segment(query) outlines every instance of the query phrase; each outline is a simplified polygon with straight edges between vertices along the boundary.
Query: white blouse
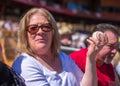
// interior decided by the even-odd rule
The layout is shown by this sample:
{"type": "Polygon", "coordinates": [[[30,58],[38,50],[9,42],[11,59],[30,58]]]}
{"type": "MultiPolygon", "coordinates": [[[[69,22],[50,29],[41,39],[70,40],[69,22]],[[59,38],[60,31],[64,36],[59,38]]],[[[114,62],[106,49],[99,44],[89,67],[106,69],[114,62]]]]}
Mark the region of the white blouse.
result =
{"type": "Polygon", "coordinates": [[[38,61],[33,57],[25,53],[23,53],[14,61],[13,66],[12,66],[14,70],[22,76],[25,80],[26,85],[29,86],[80,86],[80,81],[82,80],[83,74],[83,73],[74,62],[69,56],[62,52],[60,52],[59,56],[61,60],[62,64],[62,72],[60,73],[55,72],[57,71],[52,71],[47,68],[38,61]]]}

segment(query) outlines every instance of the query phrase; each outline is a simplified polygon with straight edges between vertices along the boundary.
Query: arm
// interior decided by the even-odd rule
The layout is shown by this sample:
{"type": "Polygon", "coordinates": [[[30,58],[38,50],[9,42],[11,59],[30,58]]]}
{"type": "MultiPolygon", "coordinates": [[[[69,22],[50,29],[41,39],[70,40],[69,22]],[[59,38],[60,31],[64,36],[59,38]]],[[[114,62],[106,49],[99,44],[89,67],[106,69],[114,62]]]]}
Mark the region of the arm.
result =
{"type": "Polygon", "coordinates": [[[116,72],[117,71],[114,71],[115,73],[115,86],[120,86],[120,81],[117,73],[116,72]]]}
{"type": "Polygon", "coordinates": [[[82,81],[82,86],[97,86],[98,81],[97,83],[98,80],[97,79],[96,67],[96,63],[95,58],[97,54],[108,41],[109,40],[105,37],[108,37],[104,35],[100,37],[99,35],[100,38],[99,39],[97,42],[94,38],[90,37],[91,38],[87,39],[88,44],[89,43],[88,51],[86,57],[86,64],[85,71],[82,81]],[[99,47],[95,46],[98,45],[99,45],[99,47]]]}
{"type": "Polygon", "coordinates": [[[120,60],[117,65],[114,67],[115,77],[115,84],[116,86],[120,86],[120,79],[119,75],[120,77],[119,73],[120,65],[120,60]]]}
{"type": "Polygon", "coordinates": [[[88,52],[86,56],[86,64],[85,71],[82,81],[82,86],[97,86],[97,78],[96,67],[95,56],[91,55],[93,54],[89,55],[90,48],[91,50],[96,47],[95,46],[93,43],[93,45],[89,45],[88,52]],[[91,57],[93,58],[90,58],[91,57]],[[87,82],[87,83],[86,84],[86,82],[87,82]]]}

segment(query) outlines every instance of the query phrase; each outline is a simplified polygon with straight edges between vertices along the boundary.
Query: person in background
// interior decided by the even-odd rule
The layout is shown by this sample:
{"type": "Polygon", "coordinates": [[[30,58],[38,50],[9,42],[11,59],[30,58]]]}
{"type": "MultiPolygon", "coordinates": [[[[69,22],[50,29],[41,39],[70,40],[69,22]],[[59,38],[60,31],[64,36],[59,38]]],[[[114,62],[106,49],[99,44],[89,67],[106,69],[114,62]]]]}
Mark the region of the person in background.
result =
{"type": "MultiPolygon", "coordinates": [[[[71,28],[66,27],[68,26],[63,26],[61,29],[60,33],[61,37],[60,41],[62,46],[64,46],[71,47],[72,41],[72,33],[70,29],[71,28]]],[[[66,23],[66,25],[67,25],[67,24],[66,23]]]]}
{"type": "Polygon", "coordinates": [[[86,71],[83,75],[83,73],[69,56],[64,53],[65,52],[60,51],[60,34],[59,36],[57,25],[55,20],[51,13],[47,10],[43,8],[32,8],[24,15],[20,22],[20,28],[18,32],[18,49],[19,55],[17,59],[14,62],[12,66],[13,69],[25,79],[25,82],[27,86],[97,86],[97,80],[96,69],[95,65],[96,65],[94,58],[95,56],[99,51],[107,42],[106,36],[103,35],[100,39],[102,40],[103,45],[100,45],[99,49],[95,46],[100,44],[98,43],[100,42],[96,42],[92,37],[87,40],[90,44],[87,55],[86,67],[86,71]]]}
{"type": "Polygon", "coordinates": [[[4,63],[0,61],[0,78],[1,76],[0,82],[0,86],[26,86],[24,82],[24,79],[19,75],[10,67],[4,63]]]}
{"type": "MultiPolygon", "coordinates": [[[[0,82],[0,86],[26,86],[24,82],[24,79],[19,75],[10,67],[6,64],[1,61],[0,62],[0,78],[1,76],[0,82]]],[[[2,55],[2,48],[0,43],[0,59],[2,55]]]]}
{"type": "Polygon", "coordinates": [[[120,82],[120,50],[118,50],[112,61],[112,64],[115,70],[116,74],[116,77],[117,75],[120,82]]]}
{"type": "MultiPolygon", "coordinates": [[[[104,23],[100,24],[99,24],[94,27],[94,31],[92,32],[99,31],[100,31],[104,33],[108,38],[108,43],[104,46],[103,47],[98,53],[95,58],[96,62],[97,75],[98,79],[98,86],[109,86],[109,84],[114,84],[111,86],[120,86],[118,82],[118,80],[119,79],[115,78],[115,74],[114,69],[111,63],[111,62],[117,51],[118,47],[118,36],[117,27],[113,25],[104,23]]],[[[88,48],[85,48],[74,52],[68,55],[75,61],[75,62],[84,73],[86,72],[85,67],[86,69],[86,61],[88,50],[88,48]]],[[[89,45],[88,46],[89,48],[89,45]]]]}

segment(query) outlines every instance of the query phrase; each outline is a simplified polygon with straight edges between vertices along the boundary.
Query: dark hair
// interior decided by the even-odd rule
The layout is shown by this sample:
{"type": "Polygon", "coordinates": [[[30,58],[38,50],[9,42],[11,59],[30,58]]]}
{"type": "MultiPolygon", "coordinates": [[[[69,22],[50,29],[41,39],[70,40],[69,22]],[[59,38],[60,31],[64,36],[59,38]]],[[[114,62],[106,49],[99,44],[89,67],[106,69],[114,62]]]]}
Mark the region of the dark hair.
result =
{"type": "Polygon", "coordinates": [[[117,27],[114,25],[106,23],[100,23],[102,24],[98,24],[94,27],[93,32],[98,31],[100,31],[104,33],[106,31],[110,31],[117,35],[119,34],[118,31],[118,27],[117,27]]]}
{"type": "Polygon", "coordinates": [[[13,69],[5,64],[6,63],[0,62],[0,77],[3,79],[0,79],[0,86],[26,86],[22,77],[16,73],[13,69]]]}

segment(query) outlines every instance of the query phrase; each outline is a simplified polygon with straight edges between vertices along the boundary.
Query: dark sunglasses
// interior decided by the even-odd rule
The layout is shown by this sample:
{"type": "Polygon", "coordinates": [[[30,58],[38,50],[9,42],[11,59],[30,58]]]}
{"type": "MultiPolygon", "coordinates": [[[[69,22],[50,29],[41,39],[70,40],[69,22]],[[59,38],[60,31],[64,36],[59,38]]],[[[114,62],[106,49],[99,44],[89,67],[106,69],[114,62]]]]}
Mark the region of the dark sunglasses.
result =
{"type": "Polygon", "coordinates": [[[38,32],[41,27],[42,32],[43,31],[46,32],[50,32],[52,29],[52,25],[49,23],[45,23],[47,24],[38,25],[40,24],[32,24],[27,26],[27,31],[32,34],[34,34],[38,32]]]}

